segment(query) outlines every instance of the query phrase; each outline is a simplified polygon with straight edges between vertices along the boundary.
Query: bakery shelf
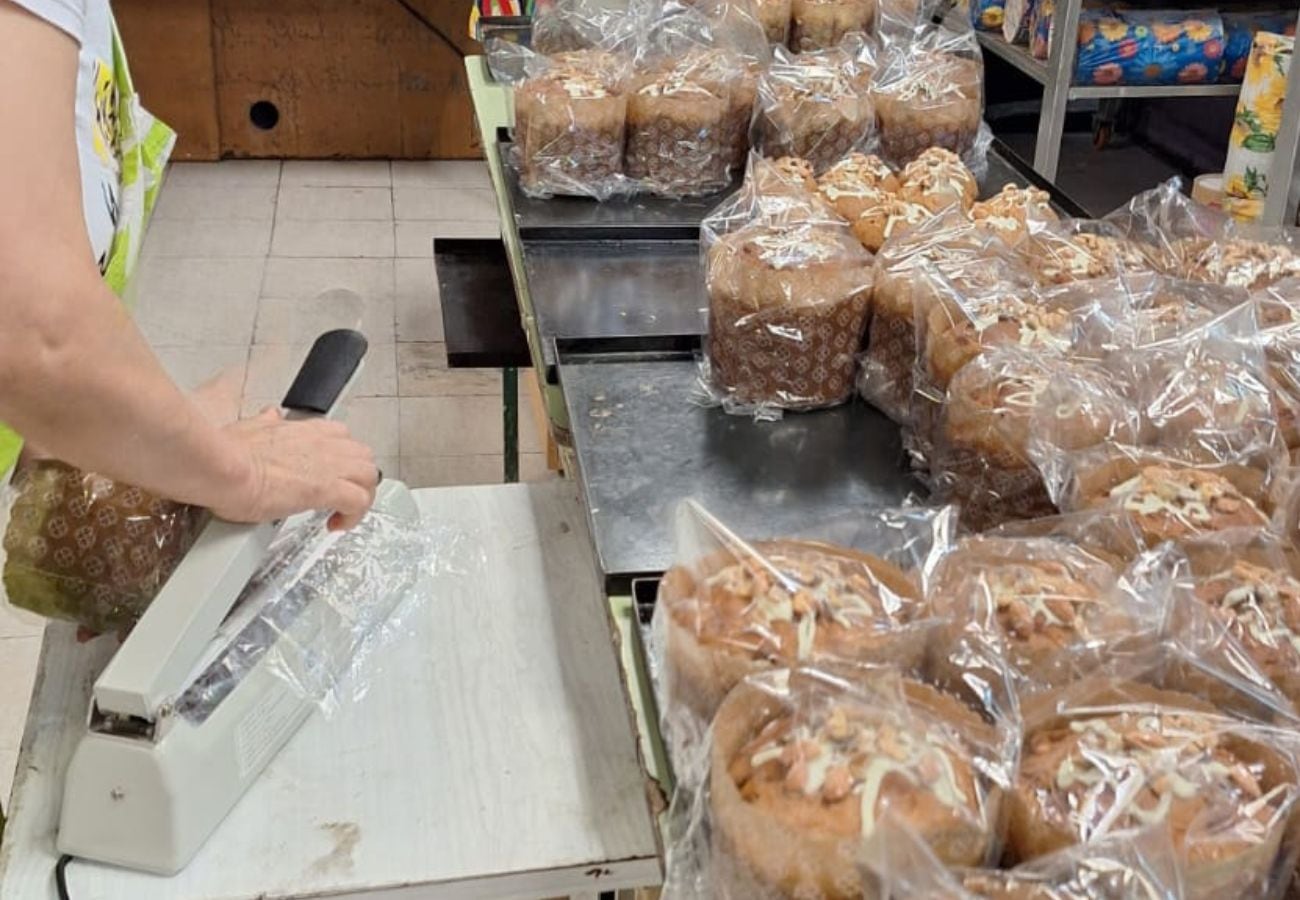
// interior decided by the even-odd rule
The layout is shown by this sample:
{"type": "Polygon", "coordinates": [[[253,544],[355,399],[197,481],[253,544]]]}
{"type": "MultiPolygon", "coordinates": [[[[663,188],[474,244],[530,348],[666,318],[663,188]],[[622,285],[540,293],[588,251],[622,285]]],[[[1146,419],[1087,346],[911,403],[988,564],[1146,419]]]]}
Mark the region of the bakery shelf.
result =
{"type": "MultiPolygon", "coordinates": [[[[1026,47],[1009,43],[1000,33],[977,32],[978,39],[986,53],[999,57],[1043,87],[1043,97],[1033,167],[1046,180],[1055,181],[1059,164],[1067,107],[1070,100],[1180,98],[1190,101],[1212,97],[1234,97],[1240,92],[1240,84],[1220,84],[1149,86],[1101,86],[1073,84],[1079,22],[1082,0],[1061,0],[1057,4],[1048,61],[1035,59],[1026,47]]],[[[1300,144],[1300,64],[1291,69],[1288,94],[1270,183],[1273,187],[1264,216],[1266,225],[1295,220],[1296,210],[1288,207],[1288,193],[1297,161],[1297,148],[1300,144]]]]}
{"type": "MultiPolygon", "coordinates": [[[[1190,85],[1136,85],[1090,86],[1070,85],[1068,99],[1188,97],[1235,96],[1240,92],[1240,84],[1194,84],[1190,85]]],[[[977,32],[979,43],[988,51],[1001,58],[1037,82],[1045,85],[1051,76],[1047,62],[1033,57],[1027,47],[1007,42],[1002,35],[991,32],[977,32]]]]}

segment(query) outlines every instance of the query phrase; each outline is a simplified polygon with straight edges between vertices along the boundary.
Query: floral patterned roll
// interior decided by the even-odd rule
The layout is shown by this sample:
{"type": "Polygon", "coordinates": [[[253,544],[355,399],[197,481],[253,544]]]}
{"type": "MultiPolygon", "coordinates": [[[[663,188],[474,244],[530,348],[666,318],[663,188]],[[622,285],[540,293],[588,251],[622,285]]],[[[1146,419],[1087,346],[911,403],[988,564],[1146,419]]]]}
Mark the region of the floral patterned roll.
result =
{"type": "Polygon", "coordinates": [[[1225,45],[1219,80],[1225,83],[1239,83],[1243,81],[1252,45],[1256,34],[1263,31],[1295,37],[1297,22],[1295,12],[1278,11],[1246,11],[1242,12],[1224,11],[1225,45]]]}
{"type": "Polygon", "coordinates": [[[1085,11],[1080,19],[1075,83],[1083,85],[1161,85],[1208,83],[1217,79],[1224,51],[1225,34],[1222,18],[1213,10],[1191,11],[1085,11]]]}
{"type": "Polygon", "coordinates": [[[1280,129],[1287,88],[1288,73],[1294,54],[1296,39],[1261,31],[1256,35],[1247,66],[1231,135],[1225,171],[1224,209],[1239,221],[1255,221],[1262,215],[1269,189],[1268,178],[1272,168],[1277,136],[1280,129]]]}

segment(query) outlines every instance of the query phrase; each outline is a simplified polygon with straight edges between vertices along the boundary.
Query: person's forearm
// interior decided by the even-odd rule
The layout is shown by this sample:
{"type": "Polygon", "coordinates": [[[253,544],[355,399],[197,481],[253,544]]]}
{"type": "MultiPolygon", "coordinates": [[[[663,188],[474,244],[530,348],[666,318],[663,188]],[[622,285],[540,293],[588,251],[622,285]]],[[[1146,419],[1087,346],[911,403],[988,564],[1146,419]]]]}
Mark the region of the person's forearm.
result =
{"type": "Polygon", "coordinates": [[[56,273],[36,276],[40,281],[26,284],[0,281],[0,293],[19,290],[41,298],[39,302],[12,302],[1,304],[17,319],[0,325],[0,418],[54,457],[131,484],[144,484],[173,499],[209,506],[245,484],[248,463],[236,442],[224,436],[176,386],[165,373],[119,301],[99,280],[93,267],[71,274],[52,267],[27,267],[26,272],[56,273]]]}

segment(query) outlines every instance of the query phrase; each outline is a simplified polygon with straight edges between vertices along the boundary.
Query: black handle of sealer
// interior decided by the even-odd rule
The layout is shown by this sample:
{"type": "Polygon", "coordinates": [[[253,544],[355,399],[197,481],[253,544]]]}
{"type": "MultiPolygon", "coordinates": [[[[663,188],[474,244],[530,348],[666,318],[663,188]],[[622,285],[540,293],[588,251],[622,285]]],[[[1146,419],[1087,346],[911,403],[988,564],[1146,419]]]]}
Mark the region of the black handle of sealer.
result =
{"type": "Polygon", "coordinates": [[[368,348],[368,342],[361,333],[347,328],[323,333],[317,338],[281,404],[284,409],[307,415],[327,416],[359,368],[368,348]]]}

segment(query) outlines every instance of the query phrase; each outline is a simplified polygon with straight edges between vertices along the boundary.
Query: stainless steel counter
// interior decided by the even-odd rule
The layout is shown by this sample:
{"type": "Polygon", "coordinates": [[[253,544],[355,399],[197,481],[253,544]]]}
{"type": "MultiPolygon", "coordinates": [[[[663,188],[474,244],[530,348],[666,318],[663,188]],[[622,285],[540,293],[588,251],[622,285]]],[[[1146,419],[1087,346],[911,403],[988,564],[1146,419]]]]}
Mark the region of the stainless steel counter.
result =
{"type": "Polygon", "coordinates": [[[888,419],[859,401],[833,410],[788,415],[779,422],[758,422],[694,404],[691,399],[696,381],[697,365],[690,359],[627,361],[605,357],[561,361],[559,375],[568,410],[598,561],[610,592],[623,591],[633,577],[661,572],[672,563],[671,515],[679,500],[694,497],[740,533],[754,539],[797,533],[811,521],[843,511],[895,505],[923,489],[905,471],[899,431],[888,419]]]}
{"type": "Polygon", "coordinates": [[[553,367],[559,353],[693,349],[706,329],[707,306],[697,240],[673,240],[528,241],[525,245],[524,266],[547,363],[553,367]]]}

